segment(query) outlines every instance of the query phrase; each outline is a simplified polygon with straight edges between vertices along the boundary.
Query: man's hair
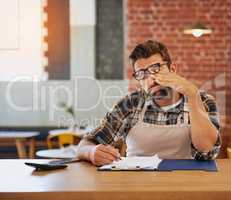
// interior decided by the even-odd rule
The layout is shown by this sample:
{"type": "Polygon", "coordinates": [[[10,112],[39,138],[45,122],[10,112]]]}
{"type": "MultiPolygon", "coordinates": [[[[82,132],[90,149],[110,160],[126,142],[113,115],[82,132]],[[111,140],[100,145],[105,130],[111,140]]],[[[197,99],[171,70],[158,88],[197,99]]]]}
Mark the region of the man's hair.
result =
{"type": "Polygon", "coordinates": [[[133,69],[134,67],[134,65],[137,60],[143,58],[148,58],[153,55],[156,54],[160,54],[163,60],[167,62],[168,63],[168,67],[170,68],[171,60],[170,55],[169,55],[167,47],[162,43],[157,41],[149,40],[143,43],[138,44],[133,50],[130,55],[129,58],[132,63],[133,69]]]}

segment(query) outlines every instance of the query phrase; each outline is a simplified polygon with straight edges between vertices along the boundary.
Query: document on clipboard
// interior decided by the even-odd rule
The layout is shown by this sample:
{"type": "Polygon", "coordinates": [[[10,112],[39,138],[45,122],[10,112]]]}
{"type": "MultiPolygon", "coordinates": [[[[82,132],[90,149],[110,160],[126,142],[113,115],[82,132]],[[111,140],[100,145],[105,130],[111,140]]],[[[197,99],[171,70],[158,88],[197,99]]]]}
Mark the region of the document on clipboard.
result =
{"type": "Polygon", "coordinates": [[[152,170],[152,171],[157,169],[159,164],[162,160],[156,155],[154,156],[143,156],[125,157],[121,157],[121,160],[119,160],[115,161],[110,164],[106,165],[104,165],[98,168],[99,171],[104,171],[123,170],[127,171],[132,170],[130,171],[137,170],[152,170]]]}

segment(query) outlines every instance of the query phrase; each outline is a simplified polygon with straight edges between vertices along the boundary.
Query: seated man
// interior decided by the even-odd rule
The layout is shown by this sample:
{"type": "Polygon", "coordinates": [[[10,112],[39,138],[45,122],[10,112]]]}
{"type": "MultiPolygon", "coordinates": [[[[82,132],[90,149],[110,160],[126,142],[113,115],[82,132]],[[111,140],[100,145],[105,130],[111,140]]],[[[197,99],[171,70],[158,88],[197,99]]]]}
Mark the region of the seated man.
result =
{"type": "Polygon", "coordinates": [[[198,159],[202,160],[213,159],[218,155],[221,145],[221,141],[219,131],[220,127],[219,122],[216,104],[213,98],[203,92],[199,91],[197,87],[184,78],[177,74],[177,70],[176,65],[172,64],[170,56],[165,45],[159,42],[150,40],[136,46],[129,57],[134,70],[133,76],[139,83],[140,89],[126,96],[116,104],[112,111],[107,113],[105,118],[100,126],[90,133],[81,141],[77,150],[77,155],[80,159],[89,161],[98,166],[110,163],[115,160],[120,156],[118,151],[115,147],[116,142],[122,138],[127,145],[126,156],[151,156],[156,154],[162,159],[198,159]]]}

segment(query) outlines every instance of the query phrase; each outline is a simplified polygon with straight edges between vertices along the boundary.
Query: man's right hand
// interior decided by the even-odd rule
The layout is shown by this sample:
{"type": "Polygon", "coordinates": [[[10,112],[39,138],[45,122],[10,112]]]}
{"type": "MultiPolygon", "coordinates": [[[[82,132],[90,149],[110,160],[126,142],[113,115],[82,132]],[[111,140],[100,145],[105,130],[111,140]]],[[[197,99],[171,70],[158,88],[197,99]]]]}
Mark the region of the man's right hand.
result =
{"type": "Polygon", "coordinates": [[[97,166],[101,166],[103,165],[112,163],[115,160],[120,159],[120,154],[118,150],[113,147],[109,145],[107,145],[99,144],[92,148],[90,152],[89,158],[92,163],[97,166]]]}

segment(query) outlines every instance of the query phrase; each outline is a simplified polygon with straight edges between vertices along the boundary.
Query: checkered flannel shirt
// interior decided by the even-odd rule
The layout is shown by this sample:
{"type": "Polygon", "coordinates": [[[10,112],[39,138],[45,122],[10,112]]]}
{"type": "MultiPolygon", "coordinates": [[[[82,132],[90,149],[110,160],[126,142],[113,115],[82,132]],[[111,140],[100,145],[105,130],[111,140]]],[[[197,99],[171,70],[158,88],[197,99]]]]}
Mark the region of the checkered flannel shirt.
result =
{"type": "MultiPolygon", "coordinates": [[[[125,142],[130,129],[137,123],[142,110],[146,102],[145,112],[143,120],[144,122],[152,124],[165,125],[170,125],[186,123],[190,124],[189,112],[187,104],[187,98],[183,95],[181,102],[177,105],[169,110],[165,111],[156,105],[153,100],[145,97],[145,93],[141,90],[140,91],[136,91],[126,96],[115,105],[112,110],[107,113],[100,126],[95,129],[87,134],[86,134],[85,138],[95,143],[109,144],[115,146],[117,141],[121,139],[125,142]]],[[[204,92],[200,91],[200,96],[206,111],[212,124],[216,127],[218,135],[217,140],[213,148],[208,152],[201,152],[197,150],[191,142],[191,153],[192,159],[202,160],[215,159],[217,156],[221,147],[220,126],[219,121],[219,117],[217,108],[216,103],[213,97],[209,95],[204,92]]]]}

